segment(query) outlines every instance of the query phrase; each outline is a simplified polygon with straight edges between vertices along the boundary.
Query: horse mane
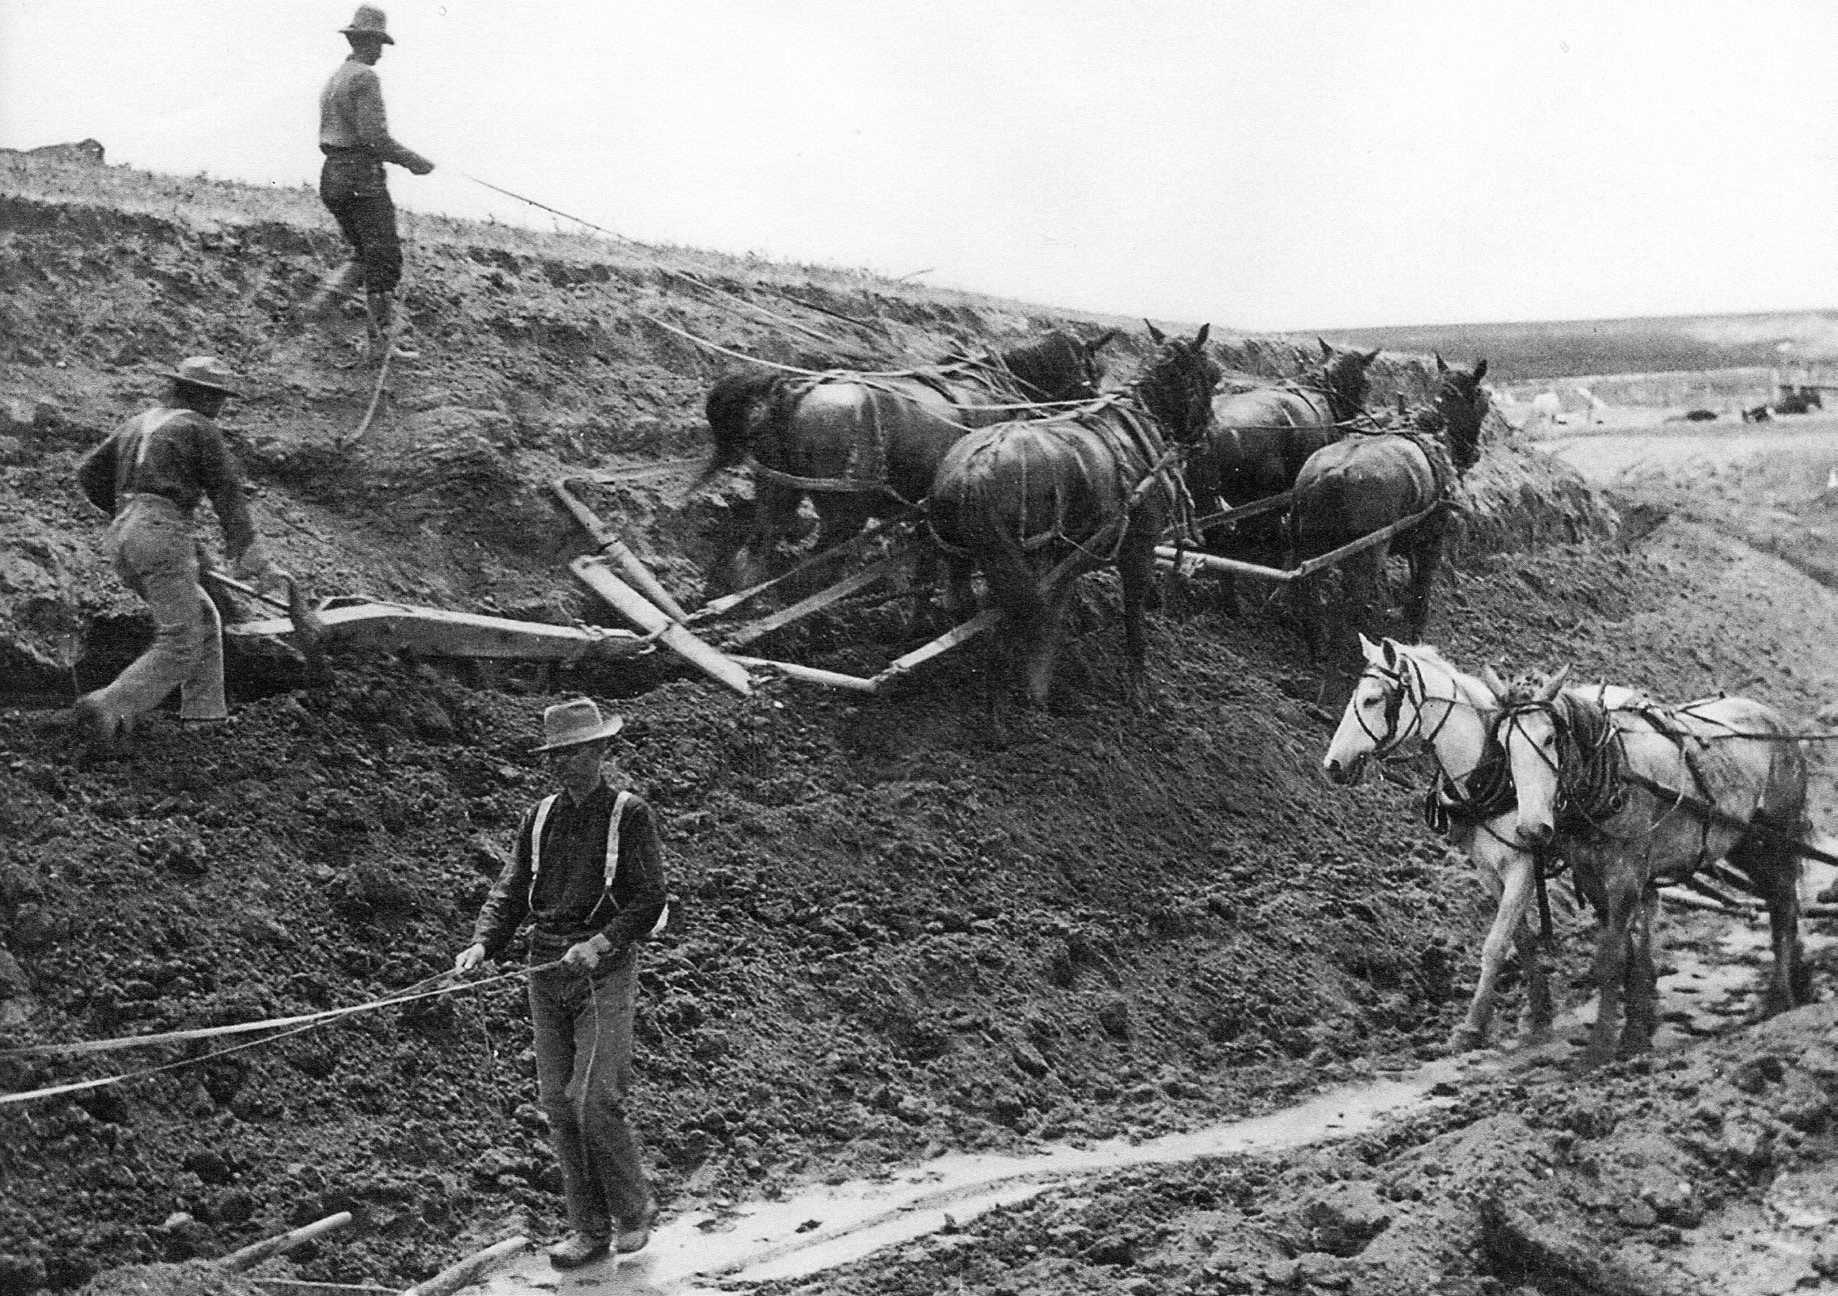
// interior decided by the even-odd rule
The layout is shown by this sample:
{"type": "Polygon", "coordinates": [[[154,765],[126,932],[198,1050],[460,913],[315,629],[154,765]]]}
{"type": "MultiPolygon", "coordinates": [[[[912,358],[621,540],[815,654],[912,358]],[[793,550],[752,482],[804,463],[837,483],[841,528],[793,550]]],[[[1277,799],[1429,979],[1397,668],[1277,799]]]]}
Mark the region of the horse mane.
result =
{"type": "Polygon", "coordinates": [[[1484,697],[1493,698],[1493,692],[1482,679],[1461,670],[1448,660],[1436,646],[1427,643],[1413,644],[1394,643],[1395,651],[1401,655],[1407,655],[1420,664],[1429,663],[1437,666],[1448,674],[1462,691],[1476,693],[1484,697]]]}
{"type": "Polygon", "coordinates": [[[1346,422],[1359,416],[1364,410],[1369,391],[1368,358],[1356,350],[1338,350],[1318,371],[1320,388],[1328,395],[1331,411],[1336,422],[1346,422]]]}

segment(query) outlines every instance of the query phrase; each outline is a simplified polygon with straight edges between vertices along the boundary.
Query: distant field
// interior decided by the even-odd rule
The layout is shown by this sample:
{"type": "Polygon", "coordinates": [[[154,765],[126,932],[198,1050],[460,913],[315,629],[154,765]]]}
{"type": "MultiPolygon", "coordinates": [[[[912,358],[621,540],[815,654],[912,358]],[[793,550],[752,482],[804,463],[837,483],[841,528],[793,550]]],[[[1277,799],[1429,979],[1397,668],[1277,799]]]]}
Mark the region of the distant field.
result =
{"type": "Polygon", "coordinates": [[[1486,356],[1495,382],[1517,382],[1578,375],[1640,374],[1775,367],[1785,360],[1838,362],[1838,310],[1748,314],[1398,327],[1321,332],[1328,341],[1406,352],[1439,352],[1452,361],[1486,356]],[[1780,351],[1781,343],[1793,343],[1790,351],[1780,351]]]}

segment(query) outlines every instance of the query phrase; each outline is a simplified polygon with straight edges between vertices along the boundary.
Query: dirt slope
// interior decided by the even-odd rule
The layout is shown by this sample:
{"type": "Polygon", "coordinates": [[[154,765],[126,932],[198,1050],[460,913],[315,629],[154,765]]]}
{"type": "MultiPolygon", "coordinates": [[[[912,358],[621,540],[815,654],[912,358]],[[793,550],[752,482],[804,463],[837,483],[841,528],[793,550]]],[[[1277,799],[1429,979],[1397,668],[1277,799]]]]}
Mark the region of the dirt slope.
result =
{"type": "MultiPolygon", "coordinates": [[[[746,702],[660,670],[565,674],[554,686],[626,698],[625,774],[663,812],[679,923],[644,963],[638,1110],[670,1209],[871,1170],[934,1150],[1171,1129],[1271,1107],[1309,1086],[1437,1051],[1457,1009],[1477,937],[1468,876],[1416,822],[1414,790],[1385,783],[1330,796],[1314,773],[1326,731],[1298,645],[1277,612],[1228,620],[1175,588],[1151,628],[1152,710],[1123,704],[1114,590],[1094,580],[1055,708],[990,725],[976,656],[946,662],[897,697],[863,701],[775,686],[746,702]]],[[[14,692],[62,698],[118,667],[146,628],[102,564],[100,527],[68,489],[73,459],[156,390],[156,367],[198,349],[224,353],[255,387],[231,422],[282,558],[319,588],[558,619],[594,614],[563,570],[583,541],[541,493],[553,473],[612,465],[658,470],[594,497],[685,599],[700,595],[702,561],[744,514],[744,489],[685,498],[671,476],[698,447],[700,395],[723,363],[646,320],[648,316],[789,364],[824,363],[842,337],[851,360],[911,362],[960,337],[997,344],[1077,317],[829,272],[417,221],[409,302],[430,358],[396,376],[377,427],[341,449],[371,393],[366,373],[338,367],[352,325],[299,327],[288,314],[330,262],[329,225],[302,198],[108,171],[87,178],[10,163],[0,205],[0,434],[0,649],[14,692]]],[[[533,672],[484,690],[408,663],[343,659],[330,687],[242,699],[234,725],[208,734],[157,719],[130,756],[99,761],[74,750],[44,708],[0,712],[0,1028],[19,1043],[252,1020],[367,999],[447,966],[520,812],[545,788],[528,747],[548,692],[533,672]]],[[[401,1283],[428,1275],[474,1238],[558,1226],[557,1177],[540,1127],[521,1004],[508,988],[432,1010],[391,1012],[64,1102],[0,1108],[0,1291],[71,1287],[106,1265],[210,1255],[334,1209],[354,1209],[360,1226],[296,1259],[312,1279],[401,1283]]],[[[1830,597],[1786,567],[1690,526],[1665,526],[1631,550],[1611,542],[1612,516],[1572,475],[1498,444],[1474,475],[1458,573],[1431,633],[1460,659],[1546,664],[1562,656],[1675,696],[1734,679],[1803,713],[1836,674],[1820,634],[1830,597]]],[[[891,618],[866,612],[774,647],[849,667],[912,642],[891,618]]],[[[101,1063],[0,1067],[9,1091],[103,1072],[101,1063]]],[[[1239,372],[1284,373],[1292,348],[1265,339],[1227,349],[1239,372]]],[[[1421,388],[1421,364],[1390,364],[1386,392],[1421,388]]]]}

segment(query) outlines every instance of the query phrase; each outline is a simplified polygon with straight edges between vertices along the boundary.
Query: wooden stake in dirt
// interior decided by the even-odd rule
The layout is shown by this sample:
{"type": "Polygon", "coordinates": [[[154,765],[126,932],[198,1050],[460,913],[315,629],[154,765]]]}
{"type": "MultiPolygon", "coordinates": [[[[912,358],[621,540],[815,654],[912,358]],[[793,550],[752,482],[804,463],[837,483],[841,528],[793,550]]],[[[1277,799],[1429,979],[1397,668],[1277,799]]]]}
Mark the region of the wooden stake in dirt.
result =
{"type": "Polygon", "coordinates": [[[345,1226],[352,1220],[351,1212],[340,1212],[286,1233],[253,1244],[231,1253],[218,1261],[220,1267],[233,1271],[244,1271],[274,1256],[282,1254],[323,1234],[345,1226]]]}
{"type": "Polygon", "coordinates": [[[600,547],[604,554],[614,559],[642,594],[679,624],[689,620],[689,614],[682,609],[649,569],[610,527],[606,526],[592,510],[567,489],[567,478],[557,478],[551,484],[551,490],[600,547]]]}
{"type": "Polygon", "coordinates": [[[672,620],[607,568],[604,559],[596,556],[583,556],[571,562],[571,572],[637,626],[711,677],[744,695],[752,695],[752,682],[746,668],[672,620]]]}
{"type": "Polygon", "coordinates": [[[496,1261],[513,1254],[528,1246],[529,1240],[526,1236],[518,1235],[494,1244],[441,1271],[433,1277],[404,1290],[400,1296],[446,1296],[471,1283],[496,1261]]]}

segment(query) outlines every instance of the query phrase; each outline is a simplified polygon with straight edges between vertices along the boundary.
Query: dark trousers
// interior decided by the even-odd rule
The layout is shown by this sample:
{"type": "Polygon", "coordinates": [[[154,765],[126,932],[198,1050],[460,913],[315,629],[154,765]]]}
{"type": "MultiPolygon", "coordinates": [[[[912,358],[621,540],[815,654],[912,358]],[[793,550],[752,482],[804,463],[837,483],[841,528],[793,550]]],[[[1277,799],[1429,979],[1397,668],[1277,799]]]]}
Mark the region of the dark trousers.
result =
{"type": "Polygon", "coordinates": [[[592,976],[570,966],[533,974],[529,986],[540,1099],[548,1116],[551,1136],[560,1166],[571,1228],[588,1237],[605,1238],[616,1229],[642,1225],[655,1208],[644,1173],[640,1149],[626,1118],[626,1100],[632,1079],[631,1052],[636,976],[636,951],[629,949],[615,958],[603,959],[592,976]]]}
{"type": "Polygon", "coordinates": [[[322,170],[320,194],[364,271],[365,289],[368,293],[393,292],[401,279],[402,255],[393,204],[387,189],[382,162],[368,155],[341,153],[327,155],[322,170]]]}

